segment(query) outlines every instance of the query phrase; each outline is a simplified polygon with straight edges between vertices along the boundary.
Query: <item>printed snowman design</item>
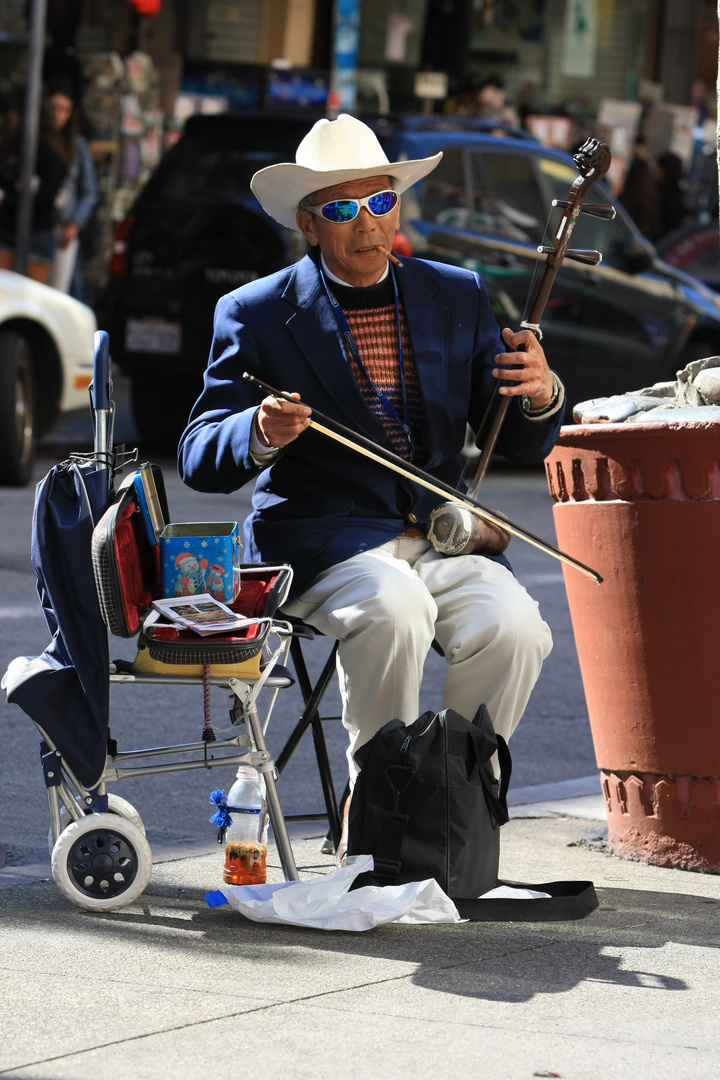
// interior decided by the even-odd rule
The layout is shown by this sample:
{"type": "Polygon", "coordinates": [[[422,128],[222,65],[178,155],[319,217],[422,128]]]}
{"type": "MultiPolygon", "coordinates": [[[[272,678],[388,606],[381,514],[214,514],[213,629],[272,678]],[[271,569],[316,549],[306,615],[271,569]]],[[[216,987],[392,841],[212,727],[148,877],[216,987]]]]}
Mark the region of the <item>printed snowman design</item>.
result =
{"type": "Polygon", "coordinates": [[[174,596],[188,596],[206,592],[205,570],[209,564],[207,559],[199,559],[189,552],[183,552],[176,557],[174,567],[178,571],[174,585],[174,596]]]}
{"type": "Polygon", "coordinates": [[[206,577],[206,591],[210,593],[216,600],[223,602],[225,598],[223,576],[223,567],[219,564],[214,564],[209,567],[206,577]]]}

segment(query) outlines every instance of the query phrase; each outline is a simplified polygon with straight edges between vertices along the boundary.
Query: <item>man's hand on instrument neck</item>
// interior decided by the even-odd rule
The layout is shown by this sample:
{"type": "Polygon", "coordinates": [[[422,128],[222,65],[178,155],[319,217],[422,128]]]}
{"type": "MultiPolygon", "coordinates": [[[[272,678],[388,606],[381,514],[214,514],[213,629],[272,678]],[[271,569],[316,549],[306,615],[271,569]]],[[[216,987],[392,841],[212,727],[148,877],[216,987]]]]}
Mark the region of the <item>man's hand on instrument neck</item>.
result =
{"type": "Polygon", "coordinates": [[[508,383],[499,387],[499,394],[506,396],[516,396],[527,395],[531,409],[536,412],[549,406],[555,392],[554,380],[541,345],[533,332],[529,330],[514,332],[506,327],[502,332],[503,340],[510,350],[517,350],[520,345],[524,345],[525,351],[513,351],[495,356],[496,367],[492,373],[494,377],[508,383]]]}

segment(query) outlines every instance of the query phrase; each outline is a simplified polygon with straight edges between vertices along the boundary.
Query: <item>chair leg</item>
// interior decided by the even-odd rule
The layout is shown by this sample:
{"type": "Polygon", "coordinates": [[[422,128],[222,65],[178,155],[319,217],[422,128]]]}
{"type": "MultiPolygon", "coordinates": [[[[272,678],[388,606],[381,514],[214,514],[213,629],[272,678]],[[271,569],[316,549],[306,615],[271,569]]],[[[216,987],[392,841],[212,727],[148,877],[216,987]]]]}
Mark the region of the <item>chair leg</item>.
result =
{"type": "Polygon", "coordinates": [[[312,720],[312,731],[324,800],[328,815],[329,829],[335,843],[339,844],[342,827],[335,793],[329,757],[321,719],[317,714],[312,720]]]}
{"type": "Polygon", "coordinates": [[[329,829],[335,851],[339,845],[342,828],[322,722],[319,712],[319,705],[335,673],[336,668],[335,659],[337,648],[335,644],[313,688],[299,639],[292,638],[290,652],[305,706],[301,716],[276,759],[276,768],[280,776],[308,726],[312,729],[315,751],[329,824],[329,829]]]}

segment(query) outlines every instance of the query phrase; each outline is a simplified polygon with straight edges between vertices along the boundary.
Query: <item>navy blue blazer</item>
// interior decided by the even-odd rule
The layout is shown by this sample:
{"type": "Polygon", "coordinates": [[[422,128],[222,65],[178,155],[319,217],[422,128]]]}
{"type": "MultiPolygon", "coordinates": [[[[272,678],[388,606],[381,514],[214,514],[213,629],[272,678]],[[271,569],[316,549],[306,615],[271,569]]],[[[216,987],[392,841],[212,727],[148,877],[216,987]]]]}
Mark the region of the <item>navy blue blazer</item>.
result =
{"type": "MultiPolygon", "coordinates": [[[[346,355],[338,325],[313,259],[307,256],[287,269],[242,287],[223,297],[217,305],[213,341],[202,393],[194,407],[179,446],[179,473],[186,484],[200,491],[229,493],[254,480],[253,511],[244,523],[246,561],[288,562],[294,567],[294,592],[302,589],[325,568],[400,534],[410,522],[425,523],[429,513],[443,498],[310,429],[281,451],[268,467],[258,467],[249,455],[252,420],[263,394],[241,377],[246,370],[280,390],[299,393],[303,402],[391,450],[382,422],[372,414],[361,394],[346,355]]],[[[467,421],[476,431],[496,383],[491,374],[495,355],[505,351],[484,284],[475,273],[452,266],[410,258],[396,271],[416,365],[423,411],[422,450],[416,464],[447,483],[456,485],[461,471],[458,455],[464,443],[467,421]]],[[[510,407],[497,450],[517,463],[537,463],[549,453],[558,435],[562,412],[548,424],[527,419],[515,399],[510,407]]]]}

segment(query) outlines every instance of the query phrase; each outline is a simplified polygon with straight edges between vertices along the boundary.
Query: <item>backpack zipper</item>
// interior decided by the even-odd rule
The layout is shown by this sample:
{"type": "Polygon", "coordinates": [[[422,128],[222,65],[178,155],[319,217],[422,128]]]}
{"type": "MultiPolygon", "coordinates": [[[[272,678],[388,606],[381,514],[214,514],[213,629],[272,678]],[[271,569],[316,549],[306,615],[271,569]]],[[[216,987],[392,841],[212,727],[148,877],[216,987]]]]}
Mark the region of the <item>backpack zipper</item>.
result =
{"type": "Polygon", "coordinates": [[[438,715],[434,715],[424,730],[414,736],[406,736],[400,748],[400,754],[406,753],[412,740],[422,737],[431,728],[438,715]]]}

